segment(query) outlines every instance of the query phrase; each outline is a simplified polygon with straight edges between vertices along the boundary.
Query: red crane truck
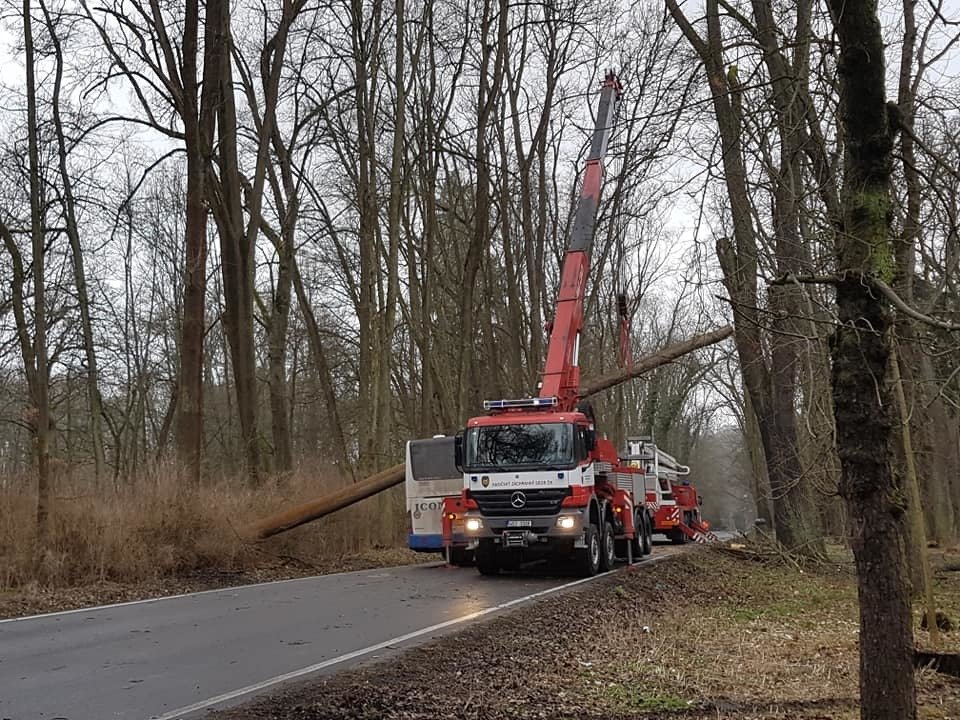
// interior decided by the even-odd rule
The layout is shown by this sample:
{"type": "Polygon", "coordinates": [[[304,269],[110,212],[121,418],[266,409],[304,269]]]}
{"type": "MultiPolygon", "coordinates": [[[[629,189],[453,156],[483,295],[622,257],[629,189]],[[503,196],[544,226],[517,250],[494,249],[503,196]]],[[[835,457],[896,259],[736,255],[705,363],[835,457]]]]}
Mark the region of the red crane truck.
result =
{"type": "Polygon", "coordinates": [[[644,467],[632,466],[628,458],[620,458],[612,442],[598,435],[591,405],[581,401],[579,356],[590,255],[604,174],[603,164],[622,88],[616,75],[608,72],[602,86],[597,117],[569,242],[563,261],[561,281],[538,397],[484,401],[485,415],[472,418],[454,440],[455,463],[464,473],[464,494],[447,501],[443,517],[446,532],[453,521],[462,526],[474,549],[474,560],[481,574],[494,574],[538,558],[547,558],[586,577],[611,568],[618,556],[628,559],[651,552],[656,512],[647,504],[647,475],[644,467]]]}

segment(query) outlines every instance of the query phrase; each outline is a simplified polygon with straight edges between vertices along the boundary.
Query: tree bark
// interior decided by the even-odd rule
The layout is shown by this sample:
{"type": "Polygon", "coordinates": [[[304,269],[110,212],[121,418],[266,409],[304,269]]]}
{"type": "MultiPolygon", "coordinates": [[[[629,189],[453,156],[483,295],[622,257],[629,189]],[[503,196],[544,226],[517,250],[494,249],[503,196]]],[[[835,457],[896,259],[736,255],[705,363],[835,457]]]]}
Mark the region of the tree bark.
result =
{"type": "Polygon", "coordinates": [[[182,65],[183,100],[180,112],[184,127],[186,158],[186,186],[184,240],[183,319],[181,324],[180,357],[175,393],[171,398],[171,406],[176,412],[175,436],[179,463],[186,484],[195,487],[200,484],[203,450],[203,388],[207,247],[207,204],[209,193],[206,182],[206,173],[212,150],[215,121],[214,106],[218,101],[219,93],[215,80],[214,46],[214,26],[208,13],[204,28],[204,55],[202,92],[198,84],[199,3],[195,0],[187,0],[182,48],[182,65]]]}
{"type": "Polygon", "coordinates": [[[287,408],[287,374],[286,361],[287,335],[291,302],[291,287],[293,255],[294,251],[291,224],[289,233],[280,232],[281,242],[277,248],[278,258],[278,275],[271,302],[267,342],[268,348],[268,380],[271,414],[271,427],[273,443],[274,470],[281,473],[289,473],[293,467],[290,426],[287,408]]]}
{"type": "Polygon", "coordinates": [[[884,45],[875,0],[829,0],[840,47],[839,63],[841,111],[844,133],[843,231],[837,237],[835,256],[840,281],[836,287],[839,324],[832,342],[834,411],[841,471],[840,493],[846,501],[853,524],[852,546],[857,570],[860,607],[860,675],[861,717],[865,720],[909,720],[916,717],[913,663],[912,621],[902,530],[905,519],[902,491],[891,468],[891,424],[895,410],[888,373],[891,315],[886,298],[874,295],[864,277],[876,276],[888,282],[894,270],[894,255],[889,228],[891,208],[889,194],[894,134],[885,97],[884,45]]]}
{"type": "Polygon", "coordinates": [[[50,529],[50,505],[52,490],[50,459],[51,426],[50,417],[48,354],[46,336],[47,324],[45,286],[45,242],[42,213],[42,187],[40,173],[34,48],[30,0],[24,0],[22,4],[27,88],[28,146],[28,166],[30,197],[30,228],[34,290],[34,321],[33,356],[35,364],[35,382],[32,391],[35,414],[34,436],[38,470],[36,515],[38,534],[42,544],[48,540],[50,529]]]}

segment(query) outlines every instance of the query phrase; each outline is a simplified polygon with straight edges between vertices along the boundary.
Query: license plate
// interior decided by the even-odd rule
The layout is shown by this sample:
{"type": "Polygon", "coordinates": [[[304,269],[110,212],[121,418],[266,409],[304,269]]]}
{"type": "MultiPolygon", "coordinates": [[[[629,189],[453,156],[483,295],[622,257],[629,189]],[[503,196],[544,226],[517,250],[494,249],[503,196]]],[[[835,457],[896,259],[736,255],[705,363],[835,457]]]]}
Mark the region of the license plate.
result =
{"type": "Polygon", "coordinates": [[[508,520],[507,527],[532,527],[532,520],[508,520]]]}

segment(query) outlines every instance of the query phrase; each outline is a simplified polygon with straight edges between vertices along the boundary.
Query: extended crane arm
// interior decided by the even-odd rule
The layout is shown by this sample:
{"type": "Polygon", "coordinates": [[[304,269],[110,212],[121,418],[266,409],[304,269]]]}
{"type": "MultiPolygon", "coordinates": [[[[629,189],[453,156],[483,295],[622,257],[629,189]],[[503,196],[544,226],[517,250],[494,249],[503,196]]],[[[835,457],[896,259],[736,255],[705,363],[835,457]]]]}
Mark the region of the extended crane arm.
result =
{"type": "Polygon", "coordinates": [[[611,72],[606,75],[601,91],[598,114],[585,169],[582,190],[578,201],[568,247],[564,257],[559,291],[540,391],[541,398],[557,397],[560,410],[573,410],[580,396],[579,348],[587,280],[604,172],[603,162],[614,123],[616,106],[622,90],[618,77],[611,72]]]}

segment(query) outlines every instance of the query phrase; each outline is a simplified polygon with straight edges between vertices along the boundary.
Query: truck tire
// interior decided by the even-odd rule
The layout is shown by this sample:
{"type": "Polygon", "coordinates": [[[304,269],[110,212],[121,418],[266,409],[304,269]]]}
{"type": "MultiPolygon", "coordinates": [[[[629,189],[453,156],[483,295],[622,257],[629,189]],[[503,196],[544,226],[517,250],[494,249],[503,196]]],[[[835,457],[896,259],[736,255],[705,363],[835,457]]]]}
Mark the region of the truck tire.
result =
{"type": "Polygon", "coordinates": [[[616,563],[614,540],[614,534],[612,524],[607,520],[603,526],[603,533],[600,539],[601,543],[601,553],[599,565],[600,572],[606,572],[612,569],[616,563]]]}
{"type": "Polygon", "coordinates": [[[460,567],[467,567],[474,564],[474,554],[472,550],[468,550],[465,548],[453,548],[451,552],[451,564],[460,567]]]}
{"type": "Polygon", "coordinates": [[[641,553],[643,556],[650,555],[653,549],[652,532],[652,524],[645,512],[641,517],[639,525],[642,529],[641,543],[641,553]]]}
{"type": "Polygon", "coordinates": [[[596,575],[600,568],[601,546],[601,539],[596,525],[591,524],[586,528],[584,536],[586,547],[574,549],[574,567],[577,574],[582,577],[588,577],[596,575]]]}
{"type": "Polygon", "coordinates": [[[501,568],[499,558],[496,549],[487,545],[487,543],[481,543],[477,548],[475,552],[475,563],[478,570],[482,575],[489,576],[498,575],[501,568]]]}

